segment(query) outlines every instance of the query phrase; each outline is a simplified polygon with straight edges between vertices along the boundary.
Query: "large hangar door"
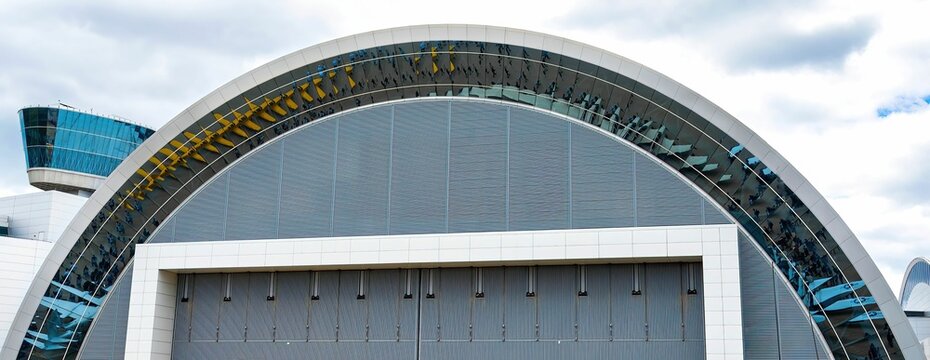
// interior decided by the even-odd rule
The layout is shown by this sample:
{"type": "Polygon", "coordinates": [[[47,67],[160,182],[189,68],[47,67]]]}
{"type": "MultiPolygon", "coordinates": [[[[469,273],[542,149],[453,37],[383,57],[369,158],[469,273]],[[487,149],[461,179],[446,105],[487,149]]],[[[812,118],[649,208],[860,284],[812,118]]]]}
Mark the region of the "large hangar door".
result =
{"type": "Polygon", "coordinates": [[[188,295],[177,309],[185,314],[176,318],[175,330],[192,329],[190,336],[176,336],[172,355],[176,358],[285,358],[311,355],[324,358],[380,359],[466,359],[483,358],[556,359],[651,358],[704,359],[701,263],[663,263],[659,264],[614,264],[423,269],[406,269],[185,275],[178,296],[188,295]]]}

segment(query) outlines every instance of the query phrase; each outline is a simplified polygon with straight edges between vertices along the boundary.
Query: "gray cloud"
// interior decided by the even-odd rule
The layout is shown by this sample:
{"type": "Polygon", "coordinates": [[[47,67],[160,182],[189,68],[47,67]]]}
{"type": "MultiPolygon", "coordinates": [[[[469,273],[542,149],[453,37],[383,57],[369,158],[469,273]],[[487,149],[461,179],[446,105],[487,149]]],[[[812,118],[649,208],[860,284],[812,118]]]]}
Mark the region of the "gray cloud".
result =
{"type": "Polygon", "coordinates": [[[774,2],[754,1],[699,1],[677,2],[646,0],[626,1],[595,0],[578,3],[577,7],[568,12],[561,20],[562,24],[570,28],[597,28],[609,30],[618,34],[622,38],[645,39],[670,36],[681,36],[703,41],[715,41],[705,36],[717,32],[722,26],[727,27],[731,24],[742,23],[749,18],[757,18],[761,16],[777,18],[777,14],[796,6],[795,1],[774,2]]]}
{"type": "Polygon", "coordinates": [[[878,28],[872,19],[861,18],[850,22],[830,25],[810,32],[801,32],[789,28],[763,29],[757,32],[752,32],[752,37],[745,37],[733,43],[725,49],[727,65],[737,69],[776,69],[803,66],[834,68],[841,66],[844,60],[848,55],[864,48],[878,28]]]}
{"type": "MultiPolygon", "coordinates": [[[[902,206],[923,205],[930,209],[930,165],[918,158],[915,158],[909,163],[907,168],[902,168],[898,173],[899,176],[895,177],[893,181],[881,187],[885,195],[900,203],[902,206]]],[[[916,152],[919,154],[927,154],[930,148],[926,148],[916,152]]]]}
{"type": "MultiPolygon", "coordinates": [[[[178,1],[124,3],[106,0],[92,3],[63,2],[52,6],[41,2],[12,2],[6,5],[4,15],[0,17],[0,48],[5,56],[0,57],[0,130],[0,168],[13,170],[0,173],[0,193],[27,191],[26,179],[17,112],[22,106],[54,104],[57,100],[104,115],[117,114],[156,128],[217,87],[255,66],[298,49],[332,38],[330,20],[315,13],[288,11],[289,2],[258,6],[242,0],[225,1],[221,4],[178,1]]],[[[320,12],[326,11],[325,4],[321,4],[320,12]]]]}
{"type": "Polygon", "coordinates": [[[822,68],[837,68],[849,54],[862,49],[877,30],[875,19],[861,18],[845,23],[831,24],[809,31],[796,30],[786,21],[794,17],[817,11],[816,3],[791,1],[775,2],[751,1],[695,1],[682,4],[660,1],[631,1],[617,2],[597,0],[583,3],[560,19],[566,27],[582,29],[595,28],[616,34],[619,39],[652,40],[659,38],[676,38],[690,43],[697,49],[735,71],[769,70],[807,66],[822,68]]]}

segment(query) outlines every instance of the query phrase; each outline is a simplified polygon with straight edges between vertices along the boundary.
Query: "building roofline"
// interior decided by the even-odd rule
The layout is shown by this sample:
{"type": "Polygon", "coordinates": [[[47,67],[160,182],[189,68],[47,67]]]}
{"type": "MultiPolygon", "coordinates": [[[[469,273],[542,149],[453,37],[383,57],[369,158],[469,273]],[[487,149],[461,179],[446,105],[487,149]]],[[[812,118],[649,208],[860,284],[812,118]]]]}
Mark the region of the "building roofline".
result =
{"type": "Polygon", "coordinates": [[[24,330],[57,268],[95,215],[150,157],[176,136],[210,112],[243,92],[289,71],[321,60],[367,48],[409,42],[447,40],[483,41],[529,47],[573,57],[621,74],[654,89],[698,114],[753,153],[787,185],[829,232],[867,286],[893,331],[901,348],[908,357],[922,354],[922,350],[892,290],[871,258],[851,230],[829,203],[798,170],[749,127],[701,95],[655,70],[615,53],[576,41],[538,32],[494,26],[453,24],[407,26],[371,31],[339,38],[308,47],[280,57],[241,75],[211,92],[181,112],[157,131],[123,161],[92,196],[56,244],[36,278],[42,285],[34,282],[30,293],[34,303],[19,310],[14,326],[4,344],[4,353],[18,351],[24,330]]]}
{"type": "Polygon", "coordinates": [[[907,282],[910,277],[914,266],[920,263],[924,263],[930,265],[930,260],[926,257],[921,256],[913,259],[908,264],[904,273],[904,277],[902,281],[898,299],[903,305],[904,297],[904,293],[906,286],[907,282]]]}
{"type": "Polygon", "coordinates": [[[44,106],[40,105],[30,106],[25,106],[19,109],[17,112],[21,112],[27,109],[50,109],[65,110],[78,113],[90,115],[125,124],[141,127],[149,130],[156,131],[157,129],[139,122],[116,115],[104,115],[80,109],[63,104],[58,104],[54,105],[50,105],[44,106]]]}

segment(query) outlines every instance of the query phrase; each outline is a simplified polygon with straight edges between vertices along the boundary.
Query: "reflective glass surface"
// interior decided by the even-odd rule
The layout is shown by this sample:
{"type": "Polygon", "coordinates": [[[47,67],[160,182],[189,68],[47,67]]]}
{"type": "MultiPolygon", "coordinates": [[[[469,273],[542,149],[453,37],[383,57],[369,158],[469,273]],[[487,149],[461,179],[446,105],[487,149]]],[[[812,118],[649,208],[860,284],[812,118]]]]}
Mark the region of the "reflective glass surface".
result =
{"type": "Polygon", "coordinates": [[[280,135],[325,116],[359,106],[393,100],[433,96],[475,97],[522,103],[562,114],[598,127],[639,146],[684,175],[730,213],[771,258],[807,308],[836,358],[903,359],[881,311],[854,267],[819,220],[761,159],[721,130],[682,105],[632,79],[564,55],[510,45],[479,42],[439,41],[401,44],[355,51],[298,68],[250,89],[201,118],[170,141],[115,194],[90,223],[63,262],[36,313],[19,355],[37,358],[74,358],[97,308],[133,256],[135,243],[145,243],[166,217],[205,182],[242,155],[280,135]]]}
{"type": "Polygon", "coordinates": [[[122,160],[146,139],[155,132],[151,129],[95,115],[57,108],[38,107],[21,109],[19,113],[23,137],[24,151],[28,168],[50,168],[73,171],[106,177],[117,167],[122,160]]]}
{"type": "Polygon", "coordinates": [[[920,311],[925,312],[930,311],[930,264],[925,260],[921,258],[914,260],[905,276],[905,280],[903,286],[900,296],[902,308],[906,311],[920,311]]]}

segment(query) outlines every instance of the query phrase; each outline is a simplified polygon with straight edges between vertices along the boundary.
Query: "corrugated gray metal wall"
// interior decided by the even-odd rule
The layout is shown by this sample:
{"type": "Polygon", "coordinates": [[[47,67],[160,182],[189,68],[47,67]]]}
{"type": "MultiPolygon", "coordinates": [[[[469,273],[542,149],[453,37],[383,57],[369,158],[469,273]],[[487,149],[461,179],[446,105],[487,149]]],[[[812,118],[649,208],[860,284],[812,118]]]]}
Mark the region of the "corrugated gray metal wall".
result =
{"type": "Polygon", "coordinates": [[[743,318],[744,356],[748,359],[830,359],[824,351],[822,343],[816,335],[816,330],[806,315],[806,311],[795,299],[791,289],[778,277],[778,273],[748,239],[740,234],[739,240],[740,254],[740,275],[743,318]]]}
{"type": "Polygon", "coordinates": [[[728,222],[724,215],[704,202],[697,192],[667,170],[623,144],[589,128],[542,113],[508,105],[442,100],[424,100],[416,102],[379,106],[338,116],[301,130],[251,155],[211,182],[170,218],[156,233],[150,242],[430,233],[711,224],[728,222]]]}
{"type": "MultiPolygon", "coordinates": [[[[313,354],[325,358],[414,359],[531,358],[553,359],[576,358],[602,359],[607,357],[703,359],[704,350],[703,329],[702,295],[687,293],[687,284],[682,286],[689,264],[671,263],[642,265],[642,295],[632,295],[632,265],[549,266],[523,267],[463,268],[411,270],[410,297],[406,298],[407,270],[368,270],[274,273],[275,299],[267,300],[272,279],[271,273],[203,274],[181,275],[173,357],[180,358],[287,358],[313,354]],[[615,322],[613,314],[632,314],[627,322],[615,322]],[[579,295],[583,270],[587,295],[579,295]],[[536,284],[529,285],[529,271],[536,271],[536,284]],[[535,287],[535,296],[526,296],[528,288],[535,287]],[[186,302],[179,299],[186,293],[192,294],[186,302]],[[643,306],[630,308],[634,302],[643,306]]],[[[695,271],[700,273],[700,264],[694,264],[695,271]]]]}
{"type": "MultiPolygon", "coordinates": [[[[258,152],[215,178],[158,229],[149,242],[210,241],[229,239],[311,237],[339,235],[398,234],[729,223],[727,218],[671,173],[621,143],[588,128],[539,113],[502,104],[427,100],[376,107],[313,124],[258,152]]],[[[647,305],[644,297],[615,297],[618,287],[630,288],[632,280],[623,266],[591,267],[588,274],[606,274],[608,281],[602,276],[588,276],[589,285],[604,280],[611,285],[611,297],[597,292],[579,300],[576,317],[608,323],[607,336],[622,339],[646,339],[647,305]],[[599,313],[605,302],[612,308],[634,310],[599,313]]],[[[332,297],[309,302],[309,328],[297,317],[278,315],[277,310],[299,308],[301,304],[282,300],[274,310],[275,319],[287,320],[274,330],[284,338],[304,336],[321,341],[335,340],[340,310],[332,297]]],[[[88,341],[95,341],[83,355],[88,359],[103,353],[122,357],[128,306],[128,296],[108,301],[100,313],[102,325],[93,327],[88,341]]],[[[499,307],[473,307],[470,316],[505,317],[501,332],[518,338],[535,337],[536,324],[517,319],[536,317],[536,298],[502,296],[499,307]]],[[[526,283],[525,268],[508,268],[485,272],[485,287],[502,286],[505,292],[527,292],[507,284],[526,283]]],[[[772,313],[775,290],[746,292],[755,300],[743,303],[744,319],[772,313]]],[[[744,290],[764,286],[759,278],[772,273],[757,256],[744,251],[744,290]]],[[[216,337],[221,305],[216,303],[210,327],[201,324],[175,332],[177,341],[216,337]]],[[[747,353],[769,354],[772,345],[766,327],[752,327],[747,337],[747,353]]],[[[320,273],[319,292],[335,292],[343,279],[335,273],[320,273]]],[[[582,338],[603,338],[605,328],[580,322],[576,331],[582,338]]],[[[493,323],[474,320],[473,337],[494,336],[493,323]]],[[[191,302],[179,303],[178,319],[189,322],[191,302]]],[[[397,318],[406,320],[417,311],[398,302],[397,318]]],[[[685,336],[703,339],[702,328],[684,327],[685,336]]],[[[440,334],[438,329],[423,329],[422,339],[436,339],[440,334]]],[[[401,326],[401,339],[413,340],[412,326],[401,326]]],[[[225,290],[219,285],[214,289],[198,287],[200,292],[219,295],[225,290]]],[[[423,302],[422,316],[440,312],[423,302]]],[[[565,330],[545,328],[546,335],[562,334],[565,330]]],[[[249,306],[243,301],[232,300],[227,306],[249,306]]],[[[682,311],[688,325],[696,322],[686,320],[696,312],[682,311]]],[[[229,291],[245,294],[250,290],[237,287],[229,291]]],[[[615,355],[615,348],[606,345],[603,351],[615,355]]],[[[691,310],[695,305],[686,300],[682,308],[691,310]]],[[[557,346],[545,354],[561,354],[557,346]]],[[[794,311],[779,305],[781,313],[794,311]]],[[[501,295],[487,292],[489,300],[501,295]]],[[[777,302],[787,302],[787,292],[777,302]]],[[[785,286],[768,280],[769,286],[785,286]]],[[[241,336],[223,331],[222,336],[241,336]]],[[[226,320],[244,322],[247,318],[226,320]]]]}
{"type": "MultiPolygon", "coordinates": [[[[482,269],[484,299],[474,299],[473,269],[452,269],[434,270],[435,299],[427,301],[422,289],[428,288],[428,271],[413,271],[411,291],[414,300],[404,299],[406,270],[368,271],[366,300],[357,300],[358,272],[290,272],[277,274],[277,294],[274,302],[265,299],[271,277],[245,274],[230,274],[230,302],[221,301],[225,291],[225,274],[180,275],[175,330],[175,353],[198,358],[232,354],[232,358],[273,358],[289,352],[288,341],[304,354],[368,357],[370,353],[389,358],[414,358],[415,346],[398,346],[394,343],[413,343],[419,330],[424,350],[435,356],[458,356],[566,358],[577,348],[575,337],[585,346],[580,358],[670,356],[704,351],[691,341],[670,349],[660,346],[664,341],[686,339],[703,340],[703,306],[700,296],[687,296],[687,266],[657,263],[639,275],[645,295],[630,296],[633,285],[632,265],[586,265],[588,297],[575,296],[576,268],[570,267],[540,268],[536,297],[526,297],[529,270],[525,267],[487,268],[482,269]],[[349,319],[341,306],[346,301],[352,304],[367,303],[367,307],[356,312],[367,314],[368,341],[360,340],[350,351],[335,343],[349,341],[337,326],[351,320],[358,334],[358,321],[349,319]],[[248,324],[261,328],[252,332],[247,344],[243,342],[248,324]],[[679,311],[659,313],[659,309],[674,307],[678,296],[679,311]],[[271,325],[274,343],[255,334],[268,334],[271,325]],[[678,336],[674,326],[676,318],[684,324],[678,336]],[[483,344],[470,350],[462,342],[483,344]],[[310,300],[315,288],[321,296],[319,300],[310,300]],[[186,285],[190,300],[182,303],[186,285]],[[563,337],[566,318],[569,325],[568,335],[563,337]],[[267,307],[247,307],[253,301],[267,307]],[[416,327],[419,305],[421,328],[416,327]],[[264,314],[259,322],[254,311],[264,314]],[[254,284],[255,296],[248,296],[254,284]],[[556,309],[561,314],[546,314],[556,309]]],[[[828,359],[804,313],[788,289],[753,245],[740,237],[740,262],[745,356],[751,359],[828,359]]],[[[123,358],[126,317],[114,319],[113,315],[128,311],[128,287],[117,285],[116,296],[105,303],[81,359],[123,358]]],[[[700,266],[695,267],[695,283],[702,284],[700,266]]]]}
{"type": "Polygon", "coordinates": [[[86,338],[80,358],[89,360],[120,359],[124,357],[127,328],[127,320],[131,288],[133,266],[131,265],[125,269],[123,281],[118,282],[111,291],[105,306],[93,325],[93,329],[86,338]]]}

